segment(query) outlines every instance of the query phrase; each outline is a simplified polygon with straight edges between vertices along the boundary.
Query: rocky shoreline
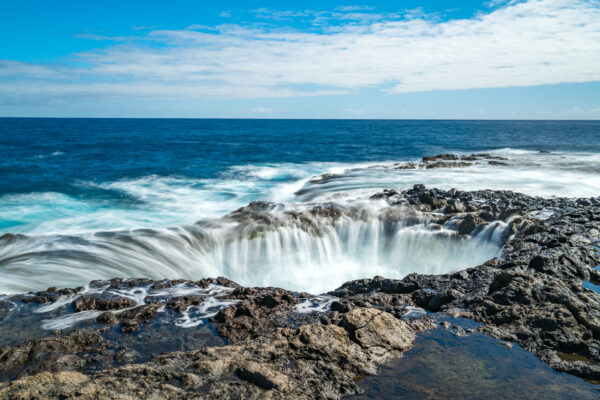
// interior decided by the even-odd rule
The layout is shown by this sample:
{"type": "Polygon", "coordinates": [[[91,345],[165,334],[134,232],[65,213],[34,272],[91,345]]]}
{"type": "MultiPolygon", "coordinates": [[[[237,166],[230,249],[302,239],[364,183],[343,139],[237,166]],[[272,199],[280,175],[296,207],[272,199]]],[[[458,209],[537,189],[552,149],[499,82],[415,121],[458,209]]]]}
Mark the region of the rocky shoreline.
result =
{"type": "MultiPolygon", "coordinates": [[[[479,331],[530,351],[550,367],[596,382],[600,381],[600,294],[583,286],[583,282],[600,283],[598,240],[600,236],[600,199],[545,199],[504,191],[442,191],[417,185],[409,190],[386,190],[372,196],[387,201],[391,208],[400,208],[433,215],[431,229],[453,220],[458,240],[496,221],[506,222],[503,255],[478,266],[444,275],[411,274],[400,280],[379,277],[348,282],[326,295],[318,296],[275,288],[246,288],[222,277],[194,282],[178,280],[117,279],[93,282],[85,288],[55,289],[0,299],[0,357],[0,398],[244,398],[338,399],[360,392],[359,379],[377,373],[379,366],[403,355],[423,332],[446,323],[438,318],[443,315],[480,322],[479,331]]],[[[446,158],[423,160],[427,163],[471,161],[446,158]]],[[[2,240],[20,240],[16,236],[2,240]]]]}

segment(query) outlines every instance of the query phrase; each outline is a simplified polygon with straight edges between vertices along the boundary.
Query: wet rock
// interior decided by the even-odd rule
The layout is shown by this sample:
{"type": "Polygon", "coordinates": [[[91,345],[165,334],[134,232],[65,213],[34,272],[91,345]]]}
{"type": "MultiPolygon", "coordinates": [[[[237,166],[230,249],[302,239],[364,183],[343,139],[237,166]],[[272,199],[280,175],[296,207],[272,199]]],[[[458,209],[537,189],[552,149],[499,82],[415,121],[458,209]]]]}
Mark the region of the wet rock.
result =
{"type": "Polygon", "coordinates": [[[505,162],[497,161],[491,160],[493,161],[488,161],[489,166],[490,165],[499,166],[507,166],[511,165],[505,162]]]}
{"type": "Polygon", "coordinates": [[[131,333],[137,330],[138,326],[138,321],[137,321],[133,319],[124,319],[124,318],[120,320],[121,330],[121,332],[127,333],[131,333]]]}
{"type": "Polygon", "coordinates": [[[423,157],[420,163],[397,163],[392,166],[395,170],[423,168],[429,169],[440,168],[447,168],[468,167],[473,165],[486,163],[491,165],[500,166],[510,165],[501,161],[507,160],[506,158],[495,156],[488,154],[473,154],[466,156],[460,156],[453,154],[441,154],[439,155],[423,157]]]}
{"type": "Polygon", "coordinates": [[[78,312],[90,310],[97,310],[101,311],[112,310],[117,310],[135,306],[135,302],[128,298],[117,296],[111,296],[104,294],[95,294],[93,295],[87,295],[74,300],[71,304],[75,312],[78,312]]]}
{"type": "Polygon", "coordinates": [[[425,164],[425,168],[429,169],[442,168],[455,168],[468,167],[473,165],[472,163],[468,162],[462,162],[458,161],[460,162],[439,162],[429,163],[425,164]]]}
{"type": "Polygon", "coordinates": [[[267,288],[262,291],[240,287],[225,297],[232,299],[241,299],[238,303],[219,311],[213,320],[217,325],[217,331],[224,337],[233,342],[238,342],[261,335],[271,331],[280,326],[285,325],[286,314],[299,302],[292,292],[276,288],[267,288]]]}
{"type": "Polygon", "coordinates": [[[430,302],[437,293],[437,292],[433,290],[428,288],[420,289],[414,291],[411,295],[412,299],[416,305],[422,308],[427,308],[430,302]]]}
{"type": "Polygon", "coordinates": [[[452,161],[459,160],[459,156],[452,154],[441,154],[435,156],[423,157],[422,160],[424,162],[428,162],[444,160],[448,160],[452,161]]]}
{"type": "Polygon", "coordinates": [[[0,235],[0,244],[5,243],[11,243],[26,237],[25,235],[19,234],[6,233],[2,235],[0,235]]]}
{"type": "Polygon", "coordinates": [[[343,313],[350,311],[351,307],[349,304],[340,302],[339,301],[335,301],[331,303],[331,310],[336,312],[343,313]]]}
{"type": "Polygon", "coordinates": [[[42,338],[32,340],[21,345],[0,348],[0,376],[11,378],[17,378],[22,376],[31,375],[44,371],[68,371],[82,369],[87,364],[96,362],[84,356],[86,354],[104,354],[108,342],[104,340],[100,334],[96,332],[82,331],[73,332],[65,336],[42,338]]]}
{"type": "Polygon", "coordinates": [[[436,293],[429,301],[426,308],[431,311],[438,311],[445,305],[455,300],[459,299],[464,296],[462,293],[454,289],[446,289],[440,293],[436,293]]]}
{"type": "Polygon", "coordinates": [[[535,255],[537,256],[533,257],[529,263],[529,268],[532,268],[539,272],[548,272],[547,268],[550,264],[548,258],[542,255],[535,255]]]}
{"type": "Polygon", "coordinates": [[[151,303],[139,306],[125,311],[120,314],[120,320],[133,320],[139,322],[144,322],[148,321],[156,316],[158,312],[158,310],[162,308],[162,304],[151,303]]]}
{"type": "Polygon", "coordinates": [[[455,199],[451,199],[447,201],[447,205],[445,209],[445,213],[448,214],[452,214],[465,212],[466,208],[466,206],[459,200],[455,199]]]}
{"type": "Polygon", "coordinates": [[[108,311],[106,311],[99,315],[96,320],[99,324],[111,324],[116,322],[116,318],[114,314],[108,311]]]}
{"type": "Polygon", "coordinates": [[[458,228],[458,233],[461,235],[467,235],[472,233],[476,229],[485,224],[485,222],[480,218],[476,217],[471,214],[467,214],[460,224],[458,228]]]}
{"type": "Polygon", "coordinates": [[[201,304],[205,301],[205,298],[200,296],[180,296],[182,297],[177,297],[170,300],[169,301],[166,306],[177,313],[182,314],[188,307],[192,306],[197,306],[201,304]]]}
{"type": "Polygon", "coordinates": [[[578,205],[583,206],[592,206],[592,201],[589,199],[578,199],[577,202],[578,205]]]}
{"type": "Polygon", "coordinates": [[[101,398],[132,398],[152,396],[163,398],[181,398],[201,388],[203,399],[240,398],[256,399],[269,398],[317,398],[340,399],[359,390],[356,382],[359,377],[376,372],[378,363],[384,362],[410,348],[419,330],[431,328],[429,324],[411,324],[376,309],[357,309],[345,314],[343,326],[314,324],[290,328],[280,328],[256,340],[222,347],[210,347],[197,351],[168,353],[157,357],[150,362],[106,370],[99,374],[85,375],[75,372],[43,373],[0,385],[0,398],[23,398],[29,395],[77,397],[86,399],[101,398]]]}
{"type": "Polygon", "coordinates": [[[437,209],[442,207],[446,205],[446,201],[436,198],[434,194],[430,192],[424,192],[420,195],[419,199],[421,202],[431,207],[431,209],[437,209]]]}

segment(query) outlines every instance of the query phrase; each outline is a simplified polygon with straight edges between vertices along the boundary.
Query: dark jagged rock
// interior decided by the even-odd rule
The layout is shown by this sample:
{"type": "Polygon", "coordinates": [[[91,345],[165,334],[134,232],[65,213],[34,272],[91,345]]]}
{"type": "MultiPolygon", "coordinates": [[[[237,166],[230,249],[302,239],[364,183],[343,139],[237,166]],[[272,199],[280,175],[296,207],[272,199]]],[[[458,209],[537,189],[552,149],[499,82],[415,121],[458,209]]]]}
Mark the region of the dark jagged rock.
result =
{"type": "Polygon", "coordinates": [[[197,296],[182,296],[171,299],[166,306],[171,309],[180,314],[182,314],[188,307],[193,306],[197,306],[201,304],[204,300],[204,298],[197,296]]]}
{"type": "Polygon", "coordinates": [[[157,316],[158,310],[163,306],[160,304],[155,304],[151,303],[151,304],[142,305],[134,308],[129,309],[120,314],[120,318],[121,330],[128,333],[135,331],[140,323],[148,321],[157,316]]]}
{"type": "Polygon", "coordinates": [[[90,364],[95,365],[99,364],[105,355],[108,344],[99,333],[82,330],[78,330],[64,336],[42,338],[36,339],[17,346],[0,349],[0,377],[12,379],[35,374],[44,371],[73,371],[78,370],[82,371],[90,367],[90,364]]]}
{"type": "Polygon", "coordinates": [[[282,289],[274,288],[267,288],[262,290],[239,287],[226,297],[230,299],[241,300],[236,304],[219,311],[213,320],[217,323],[217,332],[231,342],[235,343],[264,334],[280,326],[287,326],[287,315],[298,302],[293,293],[282,289]]]}
{"type": "Polygon", "coordinates": [[[25,235],[19,234],[6,233],[2,235],[0,235],[0,244],[3,242],[8,243],[13,242],[26,237],[25,235]]]}
{"type": "Polygon", "coordinates": [[[3,317],[10,308],[10,303],[0,300],[0,319],[3,317]]]}
{"type": "Polygon", "coordinates": [[[98,316],[96,320],[99,324],[111,324],[116,322],[116,318],[114,314],[110,312],[106,311],[98,316]]]}
{"type": "Polygon", "coordinates": [[[82,297],[73,301],[72,306],[75,312],[90,310],[99,310],[103,311],[110,310],[116,310],[135,306],[135,302],[128,298],[117,296],[111,296],[95,294],[96,295],[91,295],[82,297]]]}
{"type": "MultiPolygon", "coordinates": [[[[509,166],[510,164],[506,162],[508,159],[503,157],[495,156],[488,154],[481,153],[479,154],[463,155],[461,156],[453,154],[443,154],[432,156],[427,156],[423,157],[420,163],[409,162],[407,163],[397,163],[393,165],[393,169],[412,169],[423,168],[427,169],[448,168],[454,168],[469,167],[475,165],[484,163],[495,166],[509,166]]],[[[332,177],[328,177],[330,180],[332,177]]]]}
{"type": "Polygon", "coordinates": [[[439,155],[426,157],[423,157],[422,160],[424,162],[441,161],[439,160],[452,161],[459,160],[460,158],[459,156],[452,154],[443,154],[439,155]]]}
{"type": "Polygon", "coordinates": [[[460,224],[458,228],[458,233],[461,235],[467,235],[471,233],[486,223],[481,218],[472,214],[467,214],[460,224]]]}
{"type": "MultiPolygon", "coordinates": [[[[436,315],[469,318],[482,324],[479,330],[504,341],[507,346],[517,343],[553,368],[593,380],[600,380],[600,295],[582,286],[583,281],[600,282],[600,254],[595,247],[600,236],[600,199],[546,199],[505,191],[483,191],[435,190],[418,184],[409,190],[387,190],[372,196],[394,208],[431,212],[432,227],[448,224],[460,235],[474,234],[496,220],[506,224],[502,256],[468,269],[441,275],[410,274],[400,280],[378,277],[347,282],[331,293],[330,311],[301,315],[295,306],[312,296],[276,288],[246,288],[224,278],[204,279],[196,282],[138,279],[91,282],[90,287],[119,289],[141,286],[158,290],[186,284],[205,289],[215,285],[228,288],[213,296],[226,305],[205,321],[224,344],[202,346],[156,355],[143,346],[131,346],[137,340],[172,340],[163,330],[164,318],[182,318],[206,304],[207,296],[202,293],[170,297],[147,297],[142,305],[132,304],[113,294],[87,295],[80,290],[52,289],[1,300],[0,309],[10,314],[10,302],[32,307],[57,301],[63,296],[80,294],[72,303],[74,314],[92,312],[93,319],[86,327],[59,332],[0,349],[0,398],[67,397],[245,398],[339,399],[358,390],[356,379],[377,372],[377,366],[408,349],[420,331],[430,328],[436,315]],[[407,318],[408,308],[417,306],[435,314],[407,318]],[[546,219],[535,217],[543,211],[546,219]]],[[[317,232],[314,216],[336,219],[343,210],[337,206],[317,206],[312,209],[275,218],[268,212],[277,204],[257,202],[231,213],[229,217],[250,226],[257,219],[276,227],[291,220],[317,232]]],[[[490,155],[478,154],[470,156],[442,156],[425,159],[423,163],[501,161],[490,155]]],[[[457,336],[471,331],[456,329],[457,336]]]]}
{"type": "MultiPolygon", "coordinates": [[[[468,167],[476,165],[510,166],[511,164],[503,161],[510,161],[507,158],[483,153],[478,154],[464,155],[448,154],[444,154],[432,156],[424,156],[419,162],[398,162],[391,165],[377,165],[376,168],[390,168],[396,170],[431,169],[442,168],[449,168],[468,167]]],[[[325,184],[343,177],[341,174],[335,174],[327,173],[310,179],[310,184],[325,184]]],[[[307,189],[302,189],[295,193],[301,195],[307,193],[307,189]]]]}
{"type": "Polygon", "coordinates": [[[198,351],[172,353],[159,356],[150,362],[107,370],[93,376],[62,369],[58,372],[45,372],[0,386],[0,397],[29,397],[33,395],[44,397],[77,397],[87,399],[103,397],[122,397],[157,396],[163,398],[188,398],[201,393],[203,398],[211,399],[232,398],[260,399],[267,398],[296,398],[300,399],[337,398],[359,391],[356,382],[358,377],[375,373],[378,365],[410,348],[418,332],[432,327],[431,323],[402,321],[385,312],[371,308],[360,308],[345,314],[344,318],[335,324],[320,324],[302,325],[296,328],[279,328],[253,341],[248,341],[236,346],[208,347],[198,351]]]}

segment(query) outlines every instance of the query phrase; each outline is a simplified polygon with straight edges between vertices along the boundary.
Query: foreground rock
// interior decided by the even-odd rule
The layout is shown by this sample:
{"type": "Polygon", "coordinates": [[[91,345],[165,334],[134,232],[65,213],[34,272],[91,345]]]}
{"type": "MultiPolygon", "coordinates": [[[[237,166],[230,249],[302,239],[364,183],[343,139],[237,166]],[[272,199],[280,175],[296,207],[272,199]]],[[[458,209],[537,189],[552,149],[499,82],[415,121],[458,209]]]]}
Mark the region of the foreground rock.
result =
{"type": "MultiPolygon", "coordinates": [[[[279,328],[257,339],[223,347],[208,347],[198,351],[170,353],[156,357],[151,362],[107,370],[91,375],[73,371],[52,373],[48,372],[26,377],[0,387],[0,398],[73,397],[93,399],[103,397],[187,398],[199,395],[203,398],[236,398],[240,399],[285,398],[311,399],[318,398],[339,398],[343,395],[357,392],[356,381],[358,377],[376,373],[377,365],[399,355],[411,347],[417,332],[432,326],[426,323],[402,321],[387,313],[373,308],[357,308],[326,324],[302,325],[296,328],[279,328]]],[[[6,358],[23,365],[23,359],[17,360],[4,352],[0,357],[6,366],[6,358]]],[[[25,364],[32,362],[23,352],[16,352],[25,358],[25,364]]],[[[60,370],[59,360],[53,360],[53,367],[60,370]]],[[[77,352],[78,348],[59,350],[63,352],[77,352]]]]}
{"type": "MultiPolygon", "coordinates": [[[[600,380],[600,294],[583,287],[582,281],[600,282],[600,255],[596,247],[600,232],[600,199],[542,199],[504,191],[441,191],[418,185],[407,191],[388,190],[374,195],[375,199],[388,201],[391,210],[399,209],[430,213],[432,230],[450,220],[458,238],[476,233],[497,220],[505,224],[503,256],[476,267],[446,275],[410,275],[399,281],[379,277],[348,282],[324,298],[275,288],[244,288],[224,278],[206,279],[198,282],[138,279],[91,282],[90,289],[55,289],[0,300],[0,382],[0,398],[240,398],[337,399],[358,392],[357,379],[377,372],[378,366],[410,349],[419,332],[432,328],[437,314],[426,315],[422,310],[472,319],[483,324],[479,330],[504,341],[507,347],[516,342],[555,369],[593,380],[600,380]],[[45,331],[40,329],[40,307],[44,310],[45,331]],[[135,288],[145,288],[141,299],[135,288]]],[[[265,217],[269,203],[254,203],[231,214],[231,218],[242,221],[265,217]]],[[[288,216],[306,221],[307,230],[319,228],[309,218],[315,213],[335,220],[339,210],[334,207],[317,207],[302,214],[288,216]]],[[[423,162],[456,161],[444,157],[423,162]]]]}

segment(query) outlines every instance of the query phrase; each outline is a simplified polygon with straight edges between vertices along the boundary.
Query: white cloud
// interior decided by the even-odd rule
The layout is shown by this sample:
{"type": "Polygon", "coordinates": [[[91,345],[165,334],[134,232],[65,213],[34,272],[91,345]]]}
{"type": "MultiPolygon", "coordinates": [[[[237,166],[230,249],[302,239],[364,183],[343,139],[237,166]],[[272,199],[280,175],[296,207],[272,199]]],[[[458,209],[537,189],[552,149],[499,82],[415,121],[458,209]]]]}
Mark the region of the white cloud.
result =
{"type": "Polygon", "coordinates": [[[374,7],[362,5],[349,5],[345,6],[341,6],[337,7],[336,8],[337,11],[348,12],[357,11],[372,10],[375,8],[374,7]]]}
{"type": "Polygon", "coordinates": [[[17,79],[21,77],[25,77],[31,79],[42,79],[51,78],[66,77],[65,75],[60,73],[57,69],[50,67],[9,60],[0,60],[0,81],[7,78],[11,80],[17,79]]]}
{"type": "Polygon", "coordinates": [[[259,107],[251,109],[251,112],[256,113],[272,113],[273,111],[273,109],[269,107],[259,107]]]}
{"type": "MultiPolygon", "coordinates": [[[[511,1],[493,11],[469,19],[442,21],[415,13],[405,16],[376,14],[377,20],[355,17],[356,9],[339,10],[328,14],[327,19],[337,15],[338,24],[331,24],[318,32],[296,30],[279,26],[245,25],[196,26],[181,30],[152,30],[141,41],[124,43],[73,56],[80,66],[37,65],[5,61],[0,63],[0,96],[12,102],[26,101],[30,98],[93,97],[158,99],[247,98],[269,98],[351,93],[364,88],[375,88],[392,93],[515,86],[528,86],[566,82],[600,81],[600,2],[596,0],[530,0],[523,2],[511,1]]],[[[280,19],[295,18],[312,12],[273,12],[265,9],[256,11],[280,19]]]]}

